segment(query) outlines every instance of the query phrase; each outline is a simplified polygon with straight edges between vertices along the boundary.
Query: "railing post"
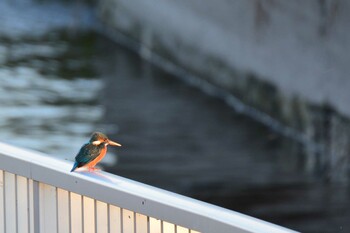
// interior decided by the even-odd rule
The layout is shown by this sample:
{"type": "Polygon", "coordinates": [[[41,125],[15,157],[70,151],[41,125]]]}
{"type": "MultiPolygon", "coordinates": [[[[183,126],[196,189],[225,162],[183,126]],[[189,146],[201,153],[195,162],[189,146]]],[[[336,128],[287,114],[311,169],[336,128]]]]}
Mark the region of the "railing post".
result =
{"type": "Polygon", "coordinates": [[[34,180],[33,180],[32,184],[33,196],[32,203],[33,201],[33,223],[32,221],[34,233],[43,233],[41,232],[40,231],[40,205],[39,182],[34,180]]]}
{"type": "Polygon", "coordinates": [[[0,222],[2,222],[2,224],[0,224],[0,233],[4,233],[5,231],[5,217],[4,200],[4,173],[1,169],[0,171],[0,222]]]}

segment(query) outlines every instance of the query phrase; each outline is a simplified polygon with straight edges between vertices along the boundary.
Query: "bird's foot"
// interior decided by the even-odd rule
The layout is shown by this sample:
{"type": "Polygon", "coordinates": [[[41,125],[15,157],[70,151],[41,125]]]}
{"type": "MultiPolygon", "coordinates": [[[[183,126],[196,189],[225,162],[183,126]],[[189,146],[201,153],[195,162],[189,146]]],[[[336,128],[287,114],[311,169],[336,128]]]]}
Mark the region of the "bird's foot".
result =
{"type": "Polygon", "coordinates": [[[100,169],[93,167],[89,167],[88,170],[89,172],[96,171],[100,171],[100,169]]]}

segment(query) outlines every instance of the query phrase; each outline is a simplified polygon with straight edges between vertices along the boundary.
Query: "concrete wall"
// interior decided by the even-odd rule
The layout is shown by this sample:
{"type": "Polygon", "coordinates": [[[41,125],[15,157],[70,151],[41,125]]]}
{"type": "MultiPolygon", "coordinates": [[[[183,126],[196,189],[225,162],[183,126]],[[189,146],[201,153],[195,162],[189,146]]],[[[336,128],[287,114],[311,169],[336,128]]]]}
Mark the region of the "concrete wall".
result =
{"type": "MultiPolygon", "coordinates": [[[[348,120],[350,116],[350,38],[350,2],[339,0],[282,1],[278,0],[224,0],[220,1],[202,0],[99,0],[99,14],[105,25],[122,33],[142,44],[144,48],[199,76],[217,86],[229,91],[249,105],[269,114],[282,122],[299,130],[315,141],[325,145],[324,154],[309,157],[309,165],[321,164],[324,170],[338,170],[340,164],[345,164],[344,159],[350,151],[350,132],[348,120]]],[[[347,165],[340,170],[347,171],[347,165]]]]}

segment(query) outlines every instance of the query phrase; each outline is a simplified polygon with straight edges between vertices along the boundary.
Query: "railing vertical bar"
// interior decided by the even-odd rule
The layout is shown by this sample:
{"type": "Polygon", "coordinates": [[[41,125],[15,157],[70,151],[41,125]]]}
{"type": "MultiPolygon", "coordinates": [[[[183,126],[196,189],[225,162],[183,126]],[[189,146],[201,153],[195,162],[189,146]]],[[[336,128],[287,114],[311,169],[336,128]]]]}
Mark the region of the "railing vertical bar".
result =
{"type": "Polygon", "coordinates": [[[82,233],[86,233],[85,230],[85,209],[84,200],[84,196],[82,196],[82,208],[81,206],[82,212],[82,233]]]}
{"type": "Polygon", "coordinates": [[[25,186],[26,190],[27,206],[27,217],[26,222],[27,220],[28,233],[30,233],[30,209],[29,204],[30,206],[29,197],[29,191],[28,187],[30,179],[28,178],[26,178],[26,188],[25,186]]]}
{"type": "Polygon", "coordinates": [[[32,233],[32,225],[30,219],[31,219],[32,211],[31,213],[32,207],[31,205],[32,201],[30,199],[31,196],[30,191],[30,182],[31,180],[27,178],[27,192],[28,208],[28,213],[27,211],[28,216],[26,217],[28,217],[27,222],[28,220],[28,232],[32,233]]]}
{"type": "Polygon", "coordinates": [[[56,198],[55,200],[55,204],[56,214],[55,212],[56,216],[56,232],[59,233],[59,224],[60,224],[59,220],[59,216],[58,213],[59,215],[58,205],[59,207],[58,202],[58,197],[59,199],[58,194],[58,189],[56,186],[55,194],[56,198]]]}
{"type": "Polygon", "coordinates": [[[147,233],[151,233],[150,230],[150,218],[151,217],[147,216],[147,233]]]}
{"type": "Polygon", "coordinates": [[[15,198],[15,205],[14,209],[15,207],[16,223],[16,232],[18,233],[19,229],[17,228],[19,228],[18,209],[18,199],[17,184],[18,183],[17,180],[17,176],[18,175],[14,174],[14,182],[15,196],[14,194],[15,198]]]}
{"type": "Polygon", "coordinates": [[[96,230],[96,215],[95,200],[91,198],[84,196],[83,197],[83,207],[82,205],[83,213],[83,232],[86,233],[90,233],[99,232],[97,231],[96,230]]]}
{"type": "Polygon", "coordinates": [[[123,217],[123,210],[124,209],[120,208],[120,225],[121,233],[124,233],[124,229],[122,228],[124,228],[123,217]]]}
{"type": "Polygon", "coordinates": [[[123,215],[124,209],[122,208],[120,208],[120,215],[121,229],[121,233],[125,233],[124,230],[124,228],[123,215]]]}
{"type": "Polygon", "coordinates": [[[11,173],[5,172],[4,181],[5,179],[5,185],[4,183],[5,191],[5,195],[4,193],[5,199],[4,203],[5,205],[5,220],[6,224],[5,233],[9,232],[13,233],[17,232],[17,228],[16,201],[16,190],[15,175],[11,173]]]}
{"type": "Polygon", "coordinates": [[[39,207],[40,202],[39,191],[39,182],[34,180],[33,181],[32,185],[33,193],[33,229],[34,233],[39,233],[40,231],[40,205],[39,207]]]}
{"type": "Polygon", "coordinates": [[[162,221],[162,229],[163,233],[165,232],[168,233],[175,233],[175,228],[176,228],[174,224],[164,221],[162,221]]]}
{"type": "Polygon", "coordinates": [[[137,223],[136,214],[137,213],[133,212],[133,216],[134,222],[133,221],[134,225],[134,232],[132,233],[136,233],[137,229],[136,224],[137,223]]]}
{"type": "Polygon", "coordinates": [[[71,192],[70,195],[70,199],[71,207],[70,205],[71,213],[71,232],[74,233],[79,233],[83,232],[82,217],[82,196],[78,194],[71,192]]]}
{"type": "Polygon", "coordinates": [[[67,191],[63,189],[58,188],[57,191],[57,208],[58,214],[57,212],[58,222],[58,232],[61,233],[65,233],[70,232],[70,193],[67,191]]]}
{"type": "Polygon", "coordinates": [[[56,232],[59,233],[58,231],[59,229],[58,223],[59,225],[58,217],[59,219],[58,214],[58,189],[59,188],[55,187],[55,198],[56,196],[55,200],[56,216],[56,232]]]}
{"type": "Polygon", "coordinates": [[[52,202],[52,206],[54,209],[52,212],[53,215],[57,215],[56,216],[52,216],[52,220],[53,219],[55,220],[51,223],[53,224],[56,224],[56,227],[52,226],[53,230],[52,232],[50,229],[50,233],[53,232],[59,233],[58,232],[58,224],[57,211],[58,213],[57,208],[57,187],[53,186],[49,186],[53,188],[51,188],[51,193],[49,194],[53,195],[50,197],[55,199],[52,202]]]}
{"type": "Polygon", "coordinates": [[[43,188],[44,183],[39,182],[39,214],[41,214],[37,217],[40,219],[40,233],[46,233],[45,230],[45,225],[44,227],[45,221],[45,216],[44,201],[45,203],[43,188]]]}
{"type": "Polygon", "coordinates": [[[148,228],[147,217],[148,216],[144,215],[138,213],[135,213],[135,229],[136,233],[148,233],[148,228]]]}
{"type": "Polygon", "coordinates": [[[176,224],[175,232],[178,233],[190,233],[190,229],[177,225],[176,224]]]}
{"type": "Polygon", "coordinates": [[[109,232],[112,233],[120,233],[122,232],[121,221],[121,208],[117,207],[113,205],[108,205],[109,207],[109,232]]]}
{"type": "Polygon", "coordinates": [[[134,216],[134,212],[126,209],[123,209],[123,215],[122,213],[123,219],[123,233],[134,233],[135,229],[134,228],[134,220],[135,222],[134,216]]]}
{"type": "Polygon", "coordinates": [[[108,233],[108,224],[107,217],[108,219],[107,212],[107,204],[104,202],[102,202],[97,200],[96,203],[97,216],[96,217],[97,220],[95,224],[96,224],[97,228],[97,232],[100,233],[108,233]]]}
{"type": "Polygon", "coordinates": [[[83,204],[83,197],[84,196],[80,195],[80,207],[81,205],[80,210],[81,214],[80,212],[81,216],[81,224],[82,232],[84,232],[84,219],[83,204]]]}
{"type": "Polygon", "coordinates": [[[4,232],[6,233],[7,226],[6,221],[6,186],[5,171],[3,173],[3,197],[4,209],[3,214],[4,212],[4,232]]]}
{"type": "Polygon", "coordinates": [[[72,222],[71,224],[72,220],[71,222],[72,217],[71,208],[71,192],[68,191],[68,206],[69,210],[68,208],[69,220],[69,233],[72,233],[72,222]]]}
{"type": "Polygon", "coordinates": [[[3,170],[0,170],[0,220],[3,224],[0,225],[0,233],[5,233],[5,227],[6,221],[5,223],[4,204],[4,174],[3,170]]]}
{"type": "Polygon", "coordinates": [[[96,199],[94,199],[94,218],[95,224],[94,228],[96,233],[98,232],[97,226],[98,227],[96,223],[97,221],[97,207],[96,209],[97,206],[96,199]]]}
{"type": "Polygon", "coordinates": [[[85,233],[86,233],[85,226],[85,221],[86,223],[85,218],[85,203],[84,196],[82,196],[82,209],[81,207],[82,211],[82,232],[85,233]]]}
{"type": "Polygon", "coordinates": [[[29,232],[31,233],[35,233],[34,230],[34,196],[33,181],[32,179],[28,179],[27,187],[28,191],[28,216],[29,232]]]}
{"type": "Polygon", "coordinates": [[[111,217],[110,213],[111,215],[110,210],[110,206],[107,202],[107,227],[108,231],[106,232],[111,233],[111,222],[110,221],[111,217]]]}
{"type": "Polygon", "coordinates": [[[47,184],[41,183],[39,184],[40,206],[40,223],[41,231],[44,232],[57,233],[57,216],[54,216],[57,214],[56,203],[57,195],[56,197],[57,191],[57,187],[53,186],[47,184]]]}
{"type": "Polygon", "coordinates": [[[160,233],[162,232],[161,223],[159,219],[157,219],[150,217],[150,232],[155,233],[160,233]]]}
{"type": "Polygon", "coordinates": [[[176,228],[176,233],[190,233],[190,229],[177,225],[176,228]]]}
{"type": "Polygon", "coordinates": [[[28,233],[29,231],[29,216],[28,218],[29,212],[29,208],[28,202],[29,204],[28,197],[28,180],[27,178],[22,176],[16,175],[16,193],[17,223],[17,229],[18,233],[28,233]]]}

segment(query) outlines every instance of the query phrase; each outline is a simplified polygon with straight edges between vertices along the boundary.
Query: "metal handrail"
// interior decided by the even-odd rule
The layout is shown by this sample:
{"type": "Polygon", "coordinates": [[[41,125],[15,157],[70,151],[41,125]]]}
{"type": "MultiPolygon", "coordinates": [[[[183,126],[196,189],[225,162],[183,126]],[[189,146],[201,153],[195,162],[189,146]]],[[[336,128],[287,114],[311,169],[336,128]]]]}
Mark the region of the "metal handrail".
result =
{"type": "Polygon", "coordinates": [[[94,172],[70,172],[72,162],[57,159],[41,153],[15,147],[4,143],[0,143],[0,169],[15,174],[26,177],[30,179],[83,195],[123,208],[151,217],[162,220],[191,229],[202,232],[210,232],[221,233],[231,232],[244,233],[290,233],[295,231],[245,215],[184,196],[157,188],[102,171],[94,172]]]}

